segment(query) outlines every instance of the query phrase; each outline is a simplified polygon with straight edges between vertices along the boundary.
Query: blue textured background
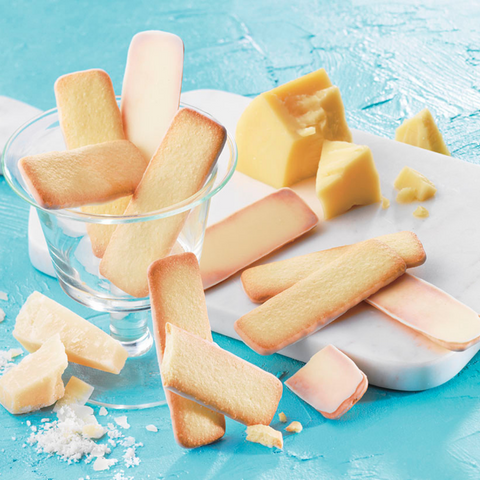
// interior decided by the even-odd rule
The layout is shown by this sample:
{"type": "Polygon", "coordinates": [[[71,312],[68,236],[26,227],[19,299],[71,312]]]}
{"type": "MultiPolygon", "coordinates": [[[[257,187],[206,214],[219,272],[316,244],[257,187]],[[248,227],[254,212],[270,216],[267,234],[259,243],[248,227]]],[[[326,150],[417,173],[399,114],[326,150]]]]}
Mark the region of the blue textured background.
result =
{"type": "MultiPolygon", "coordinates": [[[[128,44],[134,33],[147,29],[165,29],[182,36],[186,47],[184,89],[215,88],[251,96],[320,67],[325,67],[334,82],[341,87],[350,126],[391,138],[401,120],[428,105],[435,115],[453,155],[479,164],[480,136],[480,3],[476,2],[404,2],[400,3],[277,1],[274,9],[267,0],[227,2],[218,0],[164,2],[156,1],[10,1],[0,5],[0,95],[10,96],[43,109],[54,107],[53,83],[60,74],[99,66],[111,74],[116,91],[120,92],[128,44]]],[[[146,445],[137,451],[143,463],[124,473],[137,478],[246,478],[277,479],[282,478],[462,479],[480,478],[480,372],[477,356],[458,376],[444,386],[422,393],[397,393],[371,387],[360,403],[339,421],[328,421],[287,391],[278,409],[303,422],[305,430],[297,436],[287,434],[283,453],[244,442],[244,427],[229,421],[225,439],[212,446],[185,452],[174,443],[166,408],[128,413],[132,428],[127,432],[146,445]],[[146,432],[144,426],[152,422],[159,427],[159,433],[146,432]]],[[[0,326],[0,348],[16,347],[11,335],[14,319],[26,297],[35,289],[48,294],[80,313],[85,312],[63,294],[55,281],[33,270],[27,256],[27,209],[0,179],[0,290],[10,292],[10,303],[0,303],[8,318],[0,326]]],[[[21,445],[28,435],[25,417],[14,417],[1,410],[0,415],[0,479],[43,479],[112,478],[113,471],[98,473],[83,464],[69,466],[55,458],[46,458],[21,445]]],[[[238,342],[216,335],[215,340],[222,346],[276,374],[295,372],[301,364],[280,356],[260,357],[238,342]]],[[[45,412],[28,416],[36,425],[45,412]]]]}

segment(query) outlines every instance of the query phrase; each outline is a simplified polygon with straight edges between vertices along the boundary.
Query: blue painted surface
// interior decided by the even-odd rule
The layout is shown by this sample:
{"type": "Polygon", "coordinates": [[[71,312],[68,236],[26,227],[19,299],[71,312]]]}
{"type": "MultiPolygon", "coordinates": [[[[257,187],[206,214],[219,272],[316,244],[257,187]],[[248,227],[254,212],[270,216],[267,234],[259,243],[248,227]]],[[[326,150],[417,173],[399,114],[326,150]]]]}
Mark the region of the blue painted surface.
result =
{"type": "MultiPolygon", "coordinates": [[[[185,90],[196,88],[217,88],[251,96],[324,65],[334,81],[340,86],[351,126],[391,138],[400,120],[428,105],[434,111],[453,155],[479,164],[480,138],[480,5],[460,1],[403,3],[279,1],[273,10],[267,0],[254,2],[188,1],[167,2],[135,1],[99,2],[92,0],[31,2],[20,0],[1,4],[0,11],[0,95],[11,96],[44,109],[54,106],[53,83],[60,74],[97,66],[108,70],[119,93],[128,44],[134,33],[146,29],[164,29],[181,35],[186,44],[185,90]]],[[[477,356],[458,376],[444,386],[422,393],[397,393],[371,387],[360,403],[339,421],[327,420],[286,390],[278,410],[305,424],[301,435],[286,435],[283,453],[244,442],[244,427],[228,420],[226,437],[215,445],[185,452],[174,443],[167,408],[127,413],[132,426],[128,433],[145,444],[138,451],[142,464],[124,473],[137,479],[152,478],[294,478],[469,479],[480,478],[480,367],[477,356]],[[146,432],[145,424],[157,424],[159,433],[146,432]]],[[[0,302],[8,317],[0,326],[0,349],[17,346],[11,336],[14,319],[26,297],[35,289],[47,294],[81,314],[87,311],[63,295],[56,281],[33,270],[27,256],[27,208],[0,179],[0,290],[10,293],[10,302],[0,302]]],[[[37,455],[31,447],[21,448],[28,435],[27,418],[37,425],[47,412],[15,418],[2,410],[0,414],[0,479],[43,479],[112,478],[115,471],[95,473],[89,464],[68,465],[55,458],[37,455]]],[[[223,347],[276,374],[290,376],[301,364],[277,355],[266,358],[257,355],[239,342],[216,335],[215,340],[223,347]]],[[[100,418],[103,424],[111,417],[100,418]]]]}

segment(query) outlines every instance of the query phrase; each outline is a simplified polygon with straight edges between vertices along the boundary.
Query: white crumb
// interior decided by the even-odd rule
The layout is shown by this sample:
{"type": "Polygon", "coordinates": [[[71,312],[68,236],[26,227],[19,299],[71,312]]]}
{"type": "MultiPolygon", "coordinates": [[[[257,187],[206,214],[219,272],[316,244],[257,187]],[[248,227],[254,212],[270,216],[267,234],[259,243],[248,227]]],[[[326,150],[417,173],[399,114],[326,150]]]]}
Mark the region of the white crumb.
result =
{"type": "Polygon", "coordinates": [[[5,311],[4,313],[3,309],[0,308],[0,323],[4,321],[6,316],[5,311]]]}
{"type": "Polygon", "coordinates": [[[102,416],[107,416],[108,414],[108,410],[104,407],[102,406],[99,411],[99,415],[102,416]]]}
{"type": "Polygon", "coordinates": [[[154,432],[158,432],[158,428],[155,425],[151,424],[145,427],[147,431],[154,432]]]}
{"type": "Polygon", "coordinates": [[[93,469],[96,471],[101,471],[110,469],[111,466],[115,465],[118,461],[118,460],[114,458],[110,459],[107,459],[103,457],[98,457],[95,461],[93,465],[93,469]]]}
{"type": "Polygon", "coordinates": [[[120,417],[115,417],[114,420],[119,426],[125,429],[129,429],[130,428],[130,424],[128,424],[127,416],[118,416],[120,417]]]}
{"type": "Polygon", "coordinates": [[[11,361],[15,358],[23,354],[23,350],[17,348],[8,350],[0,351],[0,375],[7,373],[7,371],[14,367],[16,365],[11,361]]]}
{"type": "Polygon", "coordinates": [[[121,472],[116,473],[112,479],[113,480],[132,480],[135,478],[132,476],[127,476],[129,477],[124,476],[124,471],[122,470],[119,471],[121,472]]]}
{"type": "Polygon", "coordinates": [[[2,291],[0,291],[0,300],[3,301],[8,301],[8,294],[2,291]]]}
{"type": "Polygon", "coordinates": [[[29,420],[27,420],[26,425],[30,427],[31,425],[31,421],[29,420]]]}

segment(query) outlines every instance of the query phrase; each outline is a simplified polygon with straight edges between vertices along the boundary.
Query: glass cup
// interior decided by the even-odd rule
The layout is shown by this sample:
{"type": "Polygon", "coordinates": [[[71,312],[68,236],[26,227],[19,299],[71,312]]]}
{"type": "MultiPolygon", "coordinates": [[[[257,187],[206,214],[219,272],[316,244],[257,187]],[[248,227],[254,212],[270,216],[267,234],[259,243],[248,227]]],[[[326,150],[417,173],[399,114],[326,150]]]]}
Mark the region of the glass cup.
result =
{"type": "MultiPolygon", "coordinates": [[[[54,150],[65,150],[65,145],[58,121],[58,109],[52,109],[36,117],[18,129],[7,142],[2,155],[2,166],[4,175],[11,188],[25,201],[36,208],[46,240],[50,256],[61,287],[71,298],[95,311],[88,319],[121,342],[130,354],[127,363],[119,376],[71,364],[67,370],[96,387],[91,402],[114,408],[144,408],[164,403],[156,356],[152,347],[153,339],[148,327],[150,304],[149,297],[139,298],[133,297],[122,291],[99,273],[100,259],[93,254],[86,226],[94,224],[112,228],[121,224],[153,221],[176,215],[188,215],[171,254],[192,252],[200,259],[211,198],[225,186],[232,176],[236,166],[237,157],[235,141],[227,135],[226,144],[213,169],[202,188],[188,199],[158,211],[129,216],[117,216],[86,213],[78,209],[49,210],[38,205],[28,191],[18,168],[18,162],[22,157],[54,150]]],[[[191,108],[215,120],[208,113],[182,103],[179,108],[191,108]]]]}

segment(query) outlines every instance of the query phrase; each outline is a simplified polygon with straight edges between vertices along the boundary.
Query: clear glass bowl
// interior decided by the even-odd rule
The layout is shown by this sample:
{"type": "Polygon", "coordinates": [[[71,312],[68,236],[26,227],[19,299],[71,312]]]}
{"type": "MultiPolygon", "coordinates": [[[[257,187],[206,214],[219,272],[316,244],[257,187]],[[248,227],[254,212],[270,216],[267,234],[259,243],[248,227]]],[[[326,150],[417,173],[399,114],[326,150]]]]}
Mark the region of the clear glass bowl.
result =
{"type": "MultiPolygon", "coordinates": [[[[18,168],[18,162],[22,157],[54,150],[65,150],[65,145],[59,124],[57,109],[52,109],[36,117],[18,129],[7,142],[2,155],[2,166],[4,175],[11,188],[25,201],[36,208],[47,243],[52,262],[62,289],[73,299],[95,311],[89,319],[122,343],[131,355],[126,366],[119,376],[96,371],[71,364],[69,368],[82,378],[92,382],[96,388],[94,403],[110,406],[140,408],[159,403],[158,395],[161,390],[160,378],[152,380],[158,374],[152,336],[148,328],[150,304],[149,298],[135,298],[120,290],[98,272],[100,259],[94,256],[87,230],[89,224],[112,226],[128,223],[148,222],[188,212],[188,216],[172,253],[192,252],[200,259],[211,198],[225,186],[232,176],[236,166],[237,156],[235,141],[228,135],[225,147],[203,187],[188,199],[158,211],[132,216],[115,216],[85,213],[78,209],[47,210],[39,206],[28,191],[18,168]],[[152,399],[145,394],[153,380],[152,399]]],[[[215,120],[209,114],[189,105],[181,104],[180,108],[191,108],[215,120]]]]}

